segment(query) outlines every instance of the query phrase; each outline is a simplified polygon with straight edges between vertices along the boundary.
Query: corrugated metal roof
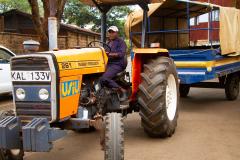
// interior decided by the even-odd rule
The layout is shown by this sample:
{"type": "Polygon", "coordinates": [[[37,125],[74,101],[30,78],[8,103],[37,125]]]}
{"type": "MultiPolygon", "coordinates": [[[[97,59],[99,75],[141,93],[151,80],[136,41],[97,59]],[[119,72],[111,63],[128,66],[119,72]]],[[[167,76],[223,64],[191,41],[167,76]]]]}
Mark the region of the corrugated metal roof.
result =
{"type": "MultiPolygon", "coordinates": [[[[123,5],[131,5],[138,4],[139,0],[95,0],[97,4],[98,3],[100,5],[108,5],[112,6],[123,5]]],[[[88,5],[94,6],[94,2],[91,0],[79,0],[82,2],[88,5]]],[[[159,3],[163,1],[166,1],[164,0],[150,0],[150,3],[159,3]]],[[[145,0],[145,2],[148,2],[148,0],[145,0]]]]}

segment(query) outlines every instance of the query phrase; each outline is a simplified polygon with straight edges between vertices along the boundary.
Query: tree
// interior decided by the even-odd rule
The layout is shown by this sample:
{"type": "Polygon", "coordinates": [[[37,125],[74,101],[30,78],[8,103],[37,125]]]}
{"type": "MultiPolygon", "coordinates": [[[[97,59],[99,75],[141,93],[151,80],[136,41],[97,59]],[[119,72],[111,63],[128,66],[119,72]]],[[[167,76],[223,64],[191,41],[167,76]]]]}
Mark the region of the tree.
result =
{"type": "Polygon", "coordinates": [[[28,0],[29,3],[31,8],[32,15],[32,19],[35,26],[35,29],[40,38],[40,50],[48,50],[48,17],[50,16],[54,16],[56,17],[58,22],[58,26],[59,26],[62,16],[64,10],[64,6],[66,2],[66,0],[40,0],[42,1],[43,11],[43,18],[41,18],[40,14],[39,5],[39,1],[37,0],[28,0]],[[56,8],[51,8],[50,10],[50,3],[54,3],[54,6],[56,6],[56,8]]]}
{"type": "MultiPolygon", "coordinates": [[[[101,14],[99,10],[95,7],[91,7],[86,5],[82,3],[78,0],[68,0],[66,4],[64,14],[64,20],[66,23],[75,24],[83,28],[88,27],[95,31],[99,32],[101,28],[101,14]]],[[[120,31],[120,35],[123,36],[124,34],[124,24],[126,16],[131,12],[130,8],[126,6],[122,6],[120,7],[114,7],[108,12],[107,25],[108,26],[114,25],[118,26],[118,27],[120,31]]]]}
{"type": "Polygon", "coordinates": [[[17,9],[24,12],[29,13],[30,13],[31,9],[30,10],[30,6],[27,0],[0,0],[0,13],[3,12],[5,12],[12,9],[17,9]]]}
{"type": "MultiPolygon", "coordinates": [[[[3,12],[12,9],[17,9],[28,13],[32,13],[32,18],[36,31],[40,38],[40,50],[48,50],[48,18],[51,14],[50,3],[55,2],[56,9],[51,10],[54,12],[51,16],[56,16],[58,21],[58,26],[60,26],[61,19],[63,19],[65,23],[75,24],[83,28],[89,28],[99,33],[101,29],[101,14],[97,8],[88,6],[80,2],[80,0],[0,0],[0,11],[3,12]],[[62,18],[63,12],[64,10],[64,15],[62,18]]],[[[124,34],[124,21],[126,17],[131,11],[130,7],[123,6],[121,7],[114,7],[108,12],[107,25],[108,26],[114,25],[118,26],[120,31],[120,35],[123,36],[124,34]]]]}

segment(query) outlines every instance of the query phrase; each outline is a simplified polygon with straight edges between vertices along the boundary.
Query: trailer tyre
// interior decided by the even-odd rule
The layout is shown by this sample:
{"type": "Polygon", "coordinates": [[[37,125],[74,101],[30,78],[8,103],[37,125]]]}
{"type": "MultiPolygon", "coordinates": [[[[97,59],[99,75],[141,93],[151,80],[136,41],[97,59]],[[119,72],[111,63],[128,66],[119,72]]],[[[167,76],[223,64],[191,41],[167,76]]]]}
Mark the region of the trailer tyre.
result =
{"type": "Polygon", "coordinates": [[[172,59],[165,57],[161,57],[150,61],[144,65],[144,69],[141,75],[142,81],[139,87],[138,98],[138,102],[140,106],[140,113],[142,125],[146,133],[151,137],[161,137],[163,138],[172,136],[174,133],[177,125],[178,113],[178,108],[179,90],[178,79],[175,65],[172,59]]]}
{"type": "Polygon", "coordinates": [[[183,98],[188,96],[190,90],[190,86],[185,84],[180,84],[179,89],[180,93],[180,97],[184,97],[183,98]]]}
{"type": "Polygon", "coordinates": [[[225,94],[227,99],[231,101],[236,100],[238,98],[240,85],[240,76],[237,74],[232,74],[228,76],[227,75],[225,86],[225,94]]]}
{"type": "Polygon", "coordinates": [[[105,120],[105,160],[124,160],[124,134],[123,119],[121,114],[117,113],[108,113],[105,120]]]}

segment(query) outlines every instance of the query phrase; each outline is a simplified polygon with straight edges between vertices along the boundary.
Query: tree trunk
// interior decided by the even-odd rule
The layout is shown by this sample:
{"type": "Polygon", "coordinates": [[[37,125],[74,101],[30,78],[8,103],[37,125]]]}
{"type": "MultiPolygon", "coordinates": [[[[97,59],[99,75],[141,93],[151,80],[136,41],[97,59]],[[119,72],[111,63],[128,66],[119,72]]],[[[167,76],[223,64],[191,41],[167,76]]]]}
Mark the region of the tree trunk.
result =
{"type": "Polygon", "coordinates": [[[29,4],[30,4],[32,13],[32,17],[33,23],[35,27],[35,29],[40,38],[40,51],[44,51],[48,50],[48,37],[44,29],[39,12],[39,8],[38,1],[36,0],[28,0],[29,4]]]}
{"type": "Polygon", "coordinates": [[[49,1],[47,0],[42,0],[44,12],[43,25],[44,28],[47,35],[48,35],[48,18],[50,14],[49,3],[49,1]]]}
{"type": "Polygon", "coordinates": [[[57,9],[56,13],[56,17],[58,20],[58,32],[60,28],[60,24],[64,10],[64,7],[67,0],[58,0],[57,9]]]}
{"type": "MultiPolygon", "coordinates": [[[[50,0],[42,0],[44,12],[44,17],[42,18],[40,17],[39,10],[38,0],[28,0],[29,3],[31,7],[33,24],[34,24],[37,35],[39,35],[40,39],[40,51],[45,51],[49,49],[48,38],[48,17],[50,16],[50,0]]],[[[60,27],[61,17],[62,15],[64,10],[64,6],[66,2],[66,0],[57,0],[55,4],[53,5],[57,5],[53,8],[57,9],[53,12],[55,12],[55,15],[51,15],[57,17],[58,25],[58,32],[60,27]]]]}

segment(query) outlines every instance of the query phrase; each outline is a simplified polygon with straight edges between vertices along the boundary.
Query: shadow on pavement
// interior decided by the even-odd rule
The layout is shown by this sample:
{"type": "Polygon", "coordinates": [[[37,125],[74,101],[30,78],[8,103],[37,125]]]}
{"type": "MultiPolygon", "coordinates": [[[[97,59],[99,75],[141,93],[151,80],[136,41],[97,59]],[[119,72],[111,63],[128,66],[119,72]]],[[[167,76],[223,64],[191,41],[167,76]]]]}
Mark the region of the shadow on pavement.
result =
{"type": "Polygon", "coordinates": [[[12,95],[10,94],[2,94],[4,95],[0,95],[0,101],[11,100],[12,100],[12,95]]]}

